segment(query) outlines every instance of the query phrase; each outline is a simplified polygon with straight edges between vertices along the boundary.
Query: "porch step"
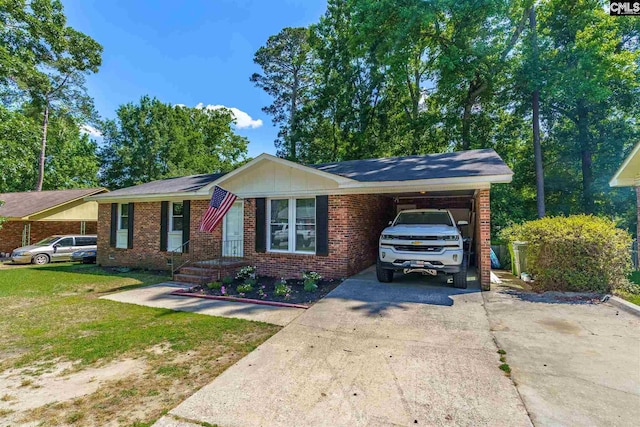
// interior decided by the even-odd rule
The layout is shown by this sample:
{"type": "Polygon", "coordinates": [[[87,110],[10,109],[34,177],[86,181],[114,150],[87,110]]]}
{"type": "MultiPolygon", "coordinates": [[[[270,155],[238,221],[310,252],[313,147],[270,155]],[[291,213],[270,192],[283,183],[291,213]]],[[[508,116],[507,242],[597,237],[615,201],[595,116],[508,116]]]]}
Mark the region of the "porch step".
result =
{"type": "Polygon", "coordinates": [[[215,268],[208,268],[193,266],[183,267],[179,270],[180,274],[184,274],[200,276],[213,276],[218,274],[219,269],[215,268]]]}
{"type": "Polygon", "coordinates": [[[205,276],[189,274],[177,273],[179,274],[175,274],[173,280],[177,282],[193,284],[202,284],[207,282],[212,279],[205,276]]]}

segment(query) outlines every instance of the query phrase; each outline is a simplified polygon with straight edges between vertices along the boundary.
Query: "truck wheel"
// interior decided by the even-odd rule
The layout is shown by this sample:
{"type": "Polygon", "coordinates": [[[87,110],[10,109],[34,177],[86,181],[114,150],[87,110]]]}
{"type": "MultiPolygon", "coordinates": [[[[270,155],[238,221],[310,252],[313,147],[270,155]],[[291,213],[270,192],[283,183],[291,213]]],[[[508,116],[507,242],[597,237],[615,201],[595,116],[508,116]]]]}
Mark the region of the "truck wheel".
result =
{"type": "Polygon", "coordinates": [[[388,269],[382,268],[380,260],[378,259],[376,266],[376,272],[377,280],[380,282],[385,283],[389,283],[393,281],[393,277],[394,271],[390,269],[388,269]]]}
{"type": "Polygon", "coordinates": [[[467,284],[467,260],[465,256],[462,263],[460,272],[453,274],[453,284],[455,288],[466,289],[468,285],[467,284]]]}

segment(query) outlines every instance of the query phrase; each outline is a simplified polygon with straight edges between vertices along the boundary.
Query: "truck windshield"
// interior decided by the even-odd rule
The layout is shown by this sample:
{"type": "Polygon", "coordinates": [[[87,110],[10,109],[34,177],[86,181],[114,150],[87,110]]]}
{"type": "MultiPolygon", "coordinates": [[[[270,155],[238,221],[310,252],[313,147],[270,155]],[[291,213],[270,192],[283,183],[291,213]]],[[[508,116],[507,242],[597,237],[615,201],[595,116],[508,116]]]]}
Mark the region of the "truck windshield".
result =
{"type": "Polygon", "coordinates": [[[417,225],[421,224],[438,225],[443,225],[452,226],[450,215],[446,212],[403,212],[398,215],[394,225],[417,225]]]}

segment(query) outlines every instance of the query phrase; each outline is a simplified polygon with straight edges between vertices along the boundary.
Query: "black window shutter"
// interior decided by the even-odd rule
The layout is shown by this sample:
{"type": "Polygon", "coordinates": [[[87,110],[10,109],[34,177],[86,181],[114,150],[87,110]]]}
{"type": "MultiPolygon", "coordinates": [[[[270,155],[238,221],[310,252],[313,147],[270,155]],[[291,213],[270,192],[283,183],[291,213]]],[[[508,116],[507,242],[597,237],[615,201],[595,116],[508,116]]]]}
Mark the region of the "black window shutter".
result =
{"type": "Polygon", "coordinates": [[[110,247],[116,247],[116,237],[118,221],[118,203],[111,203],[111,210],[110,233],[110,247]]]}
{"type": "Polygon", "coordinates": [[[329,210],[328,195],[323,195],[321,196],[316,196],[316,255],[323,256],[328,256],[329,251],[328,244],[328,219],[329,215],[328,208],[329,210]]]}
{"type": "Polygon", "coordinates": [[[162,201],[161,204],[160,230],[160,251],[167,251],[168,239],[168,218],[169,214],[168,210],[169,206],[169,201],[162,201]]]}
{"type": "Polygon", "coordinates": [[[184,245],[183,250],[184,254],[189,252],[190,229],[190,200],[183,200],[183,221],[182,240],[184,245]]]}
{"type": "Polygon", "coordinates": [[[133,246],[133,235],[134,213],[134,203],[129,203],[128,206],[128,227],[127,244],[127,248],[132,250],[133,246]]]}
{"type": "Polygon", "coordinates": [[[256,220],[255,227],[255,252],[262,253],[266,252],[266,198],[256,198],[255,201],[256,205],[255,220],[256,220]]]}

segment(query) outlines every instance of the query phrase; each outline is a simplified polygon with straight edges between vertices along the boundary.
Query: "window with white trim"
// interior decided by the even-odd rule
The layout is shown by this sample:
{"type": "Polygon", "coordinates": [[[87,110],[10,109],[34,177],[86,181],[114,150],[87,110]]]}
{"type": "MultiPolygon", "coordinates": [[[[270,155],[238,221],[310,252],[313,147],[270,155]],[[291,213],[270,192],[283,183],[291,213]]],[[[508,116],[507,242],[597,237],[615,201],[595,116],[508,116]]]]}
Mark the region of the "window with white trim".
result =
{"type": "Polygon", "coordinates": [[[268,209],[268,222],[269,226],[267,240],[267,245],[269,252],[315,253],[316,245],[316,213],[315,198],[286,198],[284,199],[270,199],[268,209]]]}

